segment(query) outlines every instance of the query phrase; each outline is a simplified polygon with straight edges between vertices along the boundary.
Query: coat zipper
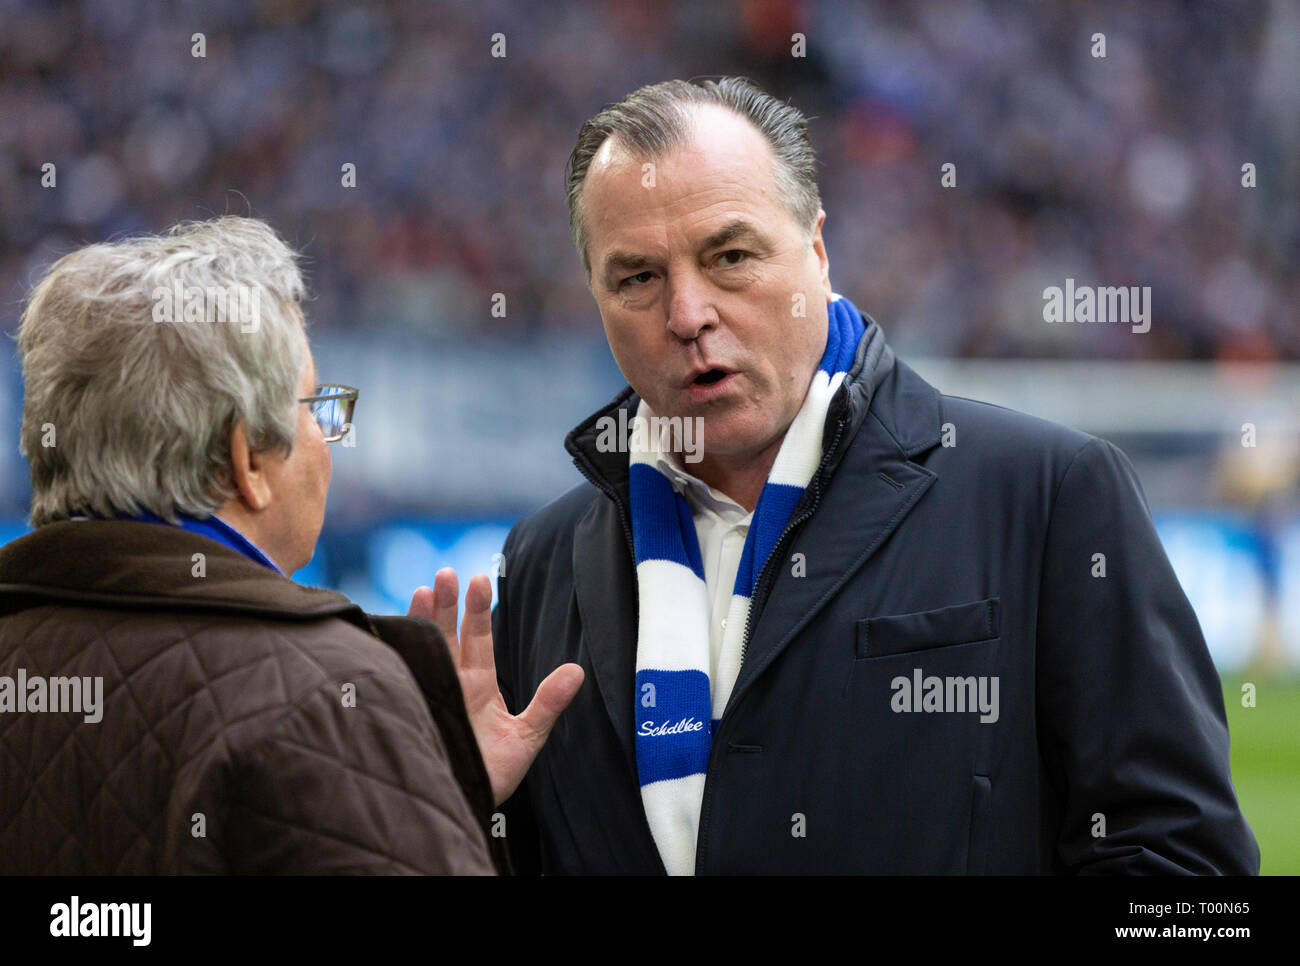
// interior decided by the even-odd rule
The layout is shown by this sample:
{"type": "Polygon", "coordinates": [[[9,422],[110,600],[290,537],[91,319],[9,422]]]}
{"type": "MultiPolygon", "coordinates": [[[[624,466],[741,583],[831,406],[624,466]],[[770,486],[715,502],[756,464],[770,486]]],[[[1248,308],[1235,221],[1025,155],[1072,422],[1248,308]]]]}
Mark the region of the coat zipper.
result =
{"type": "MultiPolygon", "coordinates": [[[[819,504],[821,491],[821,478],[825,467],[836,450],[844,430],[847,416],[841,416],[837,424],[836,433],[813,479],[814,488],[813,499],[800,514],[788,522],[772,551],[762,566],[756,586],[762,593],[762,600],[765,604],[768,589],[767,574],[774,561],[780,558],[787,537],[813,515],[819,504]]],[[[753,617],[760,602],[756,596],[748,610],[742,640],[739,667],[743,668],[753,617]]]]}
{"type": "MultiPolygon", "coordinates": [[[[847,412],[838,419],[836,433],[813,478],[813,500],[797,516],[788,523],[760,570],[759,580],[756,585],[764,603],[767,595],[767,577],[770,565],[780,557],[786,540],[793,531],[814,514],[820,502],[822,479],[825,469],[837,449],[848,419],[847,412]]],[[[719,745],[715,734],[708,767],[706,771],[705,786],[701,804],[701,813],[697,834],[696,873],[700,869],[709,841],[709,814],[711,807],[709,776],[711,771],[712,757],[719,745]]],[[[751,602],[742,639],[740,668],[743,668],[753,615],[759,609],[755,605],[761,602],[757,593],[751,602]]],[[[727,712],[725,708],[719,723],[719,731],[727,712]]],[[[733,690],[729,704],[735,700],[736,694],[733,690]]]]}

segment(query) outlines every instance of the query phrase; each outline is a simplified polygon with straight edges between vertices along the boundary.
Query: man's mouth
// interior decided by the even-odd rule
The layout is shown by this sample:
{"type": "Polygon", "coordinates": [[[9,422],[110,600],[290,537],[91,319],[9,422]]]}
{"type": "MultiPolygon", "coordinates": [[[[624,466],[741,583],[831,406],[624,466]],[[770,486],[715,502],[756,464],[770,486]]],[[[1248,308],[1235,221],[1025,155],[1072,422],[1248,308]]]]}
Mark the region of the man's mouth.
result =
{"type": "Polygon", "coordinates": [[[693,380],[693,385],[702,386],[708,386],[713,385],[725,378],[728,373],[721,369],[714,368],[702,373],[693,380]]]}
{"type": "Polygon", "coordinates": [[[690,398],[697,403],[702,403],[714,401],[730,394],[732,385],[737,378],[737,373],[722,368],[712,367],[697,374],[686,383],[685,387],[690,398]]]}

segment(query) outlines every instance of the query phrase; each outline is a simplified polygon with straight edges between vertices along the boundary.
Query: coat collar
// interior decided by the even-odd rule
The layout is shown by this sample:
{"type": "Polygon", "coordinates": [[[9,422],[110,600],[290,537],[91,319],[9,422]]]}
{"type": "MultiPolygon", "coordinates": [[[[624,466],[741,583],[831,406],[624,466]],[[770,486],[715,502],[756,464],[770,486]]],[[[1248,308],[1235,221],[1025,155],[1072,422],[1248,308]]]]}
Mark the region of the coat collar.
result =
{"type": "Polygon", "coordinates": [[[307,620],[339,616],[370,632],[372,627],[363,611],[341,594],[300,585],[216,541],[176,527],[121,520],[85,520],[50,523],[0,549],[0,616],[47,604],[120,607],[134,609],[182,609],[307,620]]]}
{"type": "Polygon", "coordinates": [[[236,528],[215,514],[201,519],[181,513],[177,513],[178,523],[172,524],[148,511],[142,511],[134,515],[119,515],[114,519],[165,525],[176,525],[182,529],[214,540],[259,563],[278,574],[284,575],[279,566],[256,544],[236,528]]]}

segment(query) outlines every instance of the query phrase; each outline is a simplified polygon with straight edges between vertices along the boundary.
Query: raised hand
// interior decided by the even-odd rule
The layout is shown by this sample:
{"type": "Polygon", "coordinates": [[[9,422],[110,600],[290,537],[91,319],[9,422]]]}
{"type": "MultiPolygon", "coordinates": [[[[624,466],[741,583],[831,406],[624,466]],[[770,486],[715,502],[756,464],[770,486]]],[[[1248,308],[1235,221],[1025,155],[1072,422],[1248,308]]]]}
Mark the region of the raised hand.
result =
{"type": "Polygon", "coordinates": [[[438,625],[447,641],[458,675],[466,707],[491,783],[495,803],[499,805],[511,796],[544,744],[556,720],[576,694],[585,676],[581,667],[573,662],[559,666],[542,681],[528,706],[518,715],[510,715],[497,683],[491,624],[491,585],[488,577],[481,574],[472,578],[467,589],[466,612],[458,630],[458,578],[453,568],[444,568],[436,573],[434,588],[419,587],[413,595],[408,616],[425,617],[438,625]]]}

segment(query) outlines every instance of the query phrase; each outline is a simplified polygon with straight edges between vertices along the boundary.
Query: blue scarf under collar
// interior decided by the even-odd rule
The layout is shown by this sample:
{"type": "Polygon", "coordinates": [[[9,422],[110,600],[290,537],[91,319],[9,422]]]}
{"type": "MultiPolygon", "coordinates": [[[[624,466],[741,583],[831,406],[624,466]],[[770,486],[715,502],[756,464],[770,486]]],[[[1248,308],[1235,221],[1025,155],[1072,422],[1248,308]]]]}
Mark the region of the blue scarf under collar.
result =
{"type": "Polygon", "coordinates": [[[178,526],[182,529],[211,539],[235,551],[283,576],[283,572],[263,551],[236,529],[213,514],[204,520],[178,513],[180,524],[173,524],[147,511],[142,511],[135,515],[119,515],[117,520],[178,526]]]}

